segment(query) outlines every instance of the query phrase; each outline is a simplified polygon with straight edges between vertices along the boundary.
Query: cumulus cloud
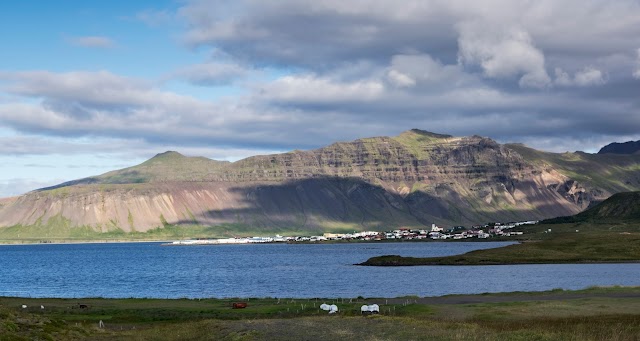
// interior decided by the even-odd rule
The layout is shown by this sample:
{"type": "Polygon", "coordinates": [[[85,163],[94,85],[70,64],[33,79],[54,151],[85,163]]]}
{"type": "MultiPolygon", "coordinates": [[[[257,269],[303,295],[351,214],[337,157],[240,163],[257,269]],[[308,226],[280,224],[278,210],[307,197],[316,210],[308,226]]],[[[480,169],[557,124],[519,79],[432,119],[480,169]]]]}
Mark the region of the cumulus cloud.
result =
{"type": "Polygon", "coordinates": [[[393,84],[400,87],[412,87],[418,85],[422,89],[431,86],[435,86],[440,89],[444,88],[459,87],[466,86],[473,83],[477,83],[475,77],[464,72],[460,65],[456,64],[445,65],[439,61],[434,59],[429,54],[400,54],[392,57],[388,70],[387,75],[388,80],[393,84]]]}
{"type": "Polygon", "coordinates": [[[1,77],[10,82],[6,90],[12,94],[41,101],[35,105],[33,101],[0,104],[0,121],[19,129],[36,132],[45,132],[53,134],[77,136],[84,135],[109,136],[125,136],[132,133],[149,138],[161,138],[161,136],[176,136],[194,134],[204,136],[207,128],[241,115],[229,112],[230,117],[225,117],[222,110],[211,103],[201,101],[191,97],[160,90],[146,82],[113,74],[105,71],[95,72],[80,72],[58,73],[36,71],[8,73],[1,77]],[[181,126],[183,130],[175,130],[175,126],[181,126]]]}
{"type": "Polygon", "coordinates": [[[567,72],[560,68],[555,68],[555,79],[554,83],[557,85],[562,86],[569,86],[573,84],[573,80],[569,74],[567,72]]]}
{"type": "Polygon", "coordinates": [[[598,85],[602,85],[606,82],[605,77],[601,71],[592,67],[586,67],[586,68],[576,73],[575,78],[575,83],[580,86],[598,85]]]}
{"type": "Polygon", "coordinates": [[[560,68],[555,69],[555,77],[554,83],[559,86],[583,86],[581,87],[591,86],[602,85],[606,83],[606,75],[600,70],[590,66],[576,72],[574,76],[572,77],[565,71],[560,68]]]}
{"type": "Polygon", "coordinates": [[[514,27],[527,34],[534,48],[545,53],[563,54],[568,61],[575,58],[572,52],[584,56],[606,55],[626,49],[630,46],[638,46],[640,39],[635,29],[640,23],[637,13],[640,7],[635,0],[623,0],[605,4],[599,1],[584,2],[579,0],[558,1],[493,0],[472,2],[460,0],[445,1],[435,0],[404,0],[402,5],[386,0],[364,1],[308,1],[286,0],[271,2],[244,0],[231,1],[209,0],[188,1],[177,14],[189,25],[183,39],[196,46],[212,46],[234,56],[260,63],[292,64],[310,67],[321,67],[349,60],[369,59],[384,63],[392,56],[412,51],[427,53],[448,64],[456,60],[458,50],[457,41],[460,34],[459,27],[476,22],[486,23],[479,30],[514,27]]]}
{"type": "Polygon", "coordinates": [[[534,46],[531,36],[525,31],[513,28],[505,29],[487,29],[483,24],[473,23],[461,24],[459,42],[459,62],[465,65],[480,66],[485,76],[492,78],[499,78],[504,79],[517,78],[521,87],[545,88],[550,84],[550,78],[546,71],[544,54],[534,46]]]}
{"type": "Polygon", "coordinates": [[[262,89],[262,98],[269,100],[274,100],[279,102],[300,103],[329,103],[352,102],[363,102],[375,100],[384,93],[384,84],[376,80],[361,80],[350,82],[340,82],[327,77],[320,77],[316,75],[310,74],[309,75],[291,76],[282,77],[266,85],[262,89]]]}
{"type": "Polygon", "coordinates": [[[153,91],[150,84],[144,81],[117,75],[107,71],[88,72],[84,71],[57,73],[46,71],[27,71],[25,72],[6,72],[0,75],[0,79],[4,79],[12,83],[5,89],[10,93],[30,97],[53,98],[68,101],[74,101],[99,105],[113,105],[132,102],[139,103],[144,98],[143,94],[153,91]]]}
{"type": "Polygon", "coordinates": [[[195,46],[215,46],[233,56],[246,60],[277,65],[290,65],[321,68],[348,60],[375,59],[385,61],[391,56],[417,47],[436,46],[450,55],[455,56],[455,33],[452,27],[444,27],[440,25],[448,20],[437,3],[412,0],[404,2],[402,7],[387,1],[355,1],[345,2],[336,0],[316,2],[284,0],[275,2],[245,1],[201,1],[191,1],[179,11],[179,16],[188,23],[188,30],[184,36],[186,42],[195,46]]]}
{"type": "MultiPolygon", "coordinates": [[[[309,112],[310,120],[306,120],[305,115],[294,109],[283,109],[270,106],[257,94],[252,98],[236,98],[231,101],[223,100],[212,102],[159,89],[157,85],[137,79],[121,76],[105,71],[56,73],[40,71],[0,73],[0,78],[5,84],[5,91],[20,99],[0,104],[0,123],[6,128],[34,135],[55,136],[63,138],[91,137],[120,138],[135,138],[160,146],[172,141],[178,141],[185,146],[223,145],[229,148],[243,148],[255,150],[285,150],[292,147],[302,147],[318,144],[318,135],[305,130],[308,123],[313,121],[313,114],[309,112]],[[282,129],[287,125],[295,130],[282,129]]],[[[336,93],[344,89],[324,79],[296,77],[280,79],[272,83],[270,89],[274,90],[268,101],[275,102],[288,98],[312,102],[317,100],[311,92],[301,93],[307,85],[318,91],[326,90],[323,86],[336,93]]],[[[368,93],[375,95],[377,84],[364,83],[359,86],[351,87],[351,93],[368,93]]],[[[330,95],[326,92],[325,100],[331,99],[330,95]]]]}
{"type": "Polygon", "coordinates": [[[69,38],[70,43],[77,46],[93,48],[112,48],[116,45],[114,41],[110,38],[102,36],[84,36],[80,37],[69,38]]]}
{"type": "Polygon", "coordinates": [[[389,69],[387,76],[388,76],[388,80],[393,84],[398,87],[412,87],[416,85],[416,80],[414,79],[410,76],[395,69],[391,69],[390,71],[389,69]]]}
{"type": "Polygon", "coordinates": [[[210,62],[185,67],[170,75],[196,85],[245,87],[240,95],[228,100],[209,101],[162,88],[167,85],[102,71],[57,73],[44,71],[17,72],[0,74],[5,95],[0,101],[0,122],[4,127],[41,136],[119,138],[150,150],[175,144],[178,150],[189,148],[198,153],[212,147],[250,151],[316,147],[339,140],[378,135],[391,135],[413,127],[458,135],[480,134],[504,141],[527,141],[549,149],[561,139],[596,143],[582,138],[585,134],[607,138],[640,130],[636,81],[632,81],[630,70],[640,79],[640,59],[630,47],[640,47],[640,7],[635,0],[621,0],[616,2],[487,0],[482,2],[426,0],[405,0],[401,6],[391,1],[325,1],[187,0],[176,13],[150,13],[148,18],[178,18],[186,24],[182,39],[192,46],[224,57],[224,63],[210,62]],[[278,76],[253,78],[263,68],[276,71],[278,76]]]}

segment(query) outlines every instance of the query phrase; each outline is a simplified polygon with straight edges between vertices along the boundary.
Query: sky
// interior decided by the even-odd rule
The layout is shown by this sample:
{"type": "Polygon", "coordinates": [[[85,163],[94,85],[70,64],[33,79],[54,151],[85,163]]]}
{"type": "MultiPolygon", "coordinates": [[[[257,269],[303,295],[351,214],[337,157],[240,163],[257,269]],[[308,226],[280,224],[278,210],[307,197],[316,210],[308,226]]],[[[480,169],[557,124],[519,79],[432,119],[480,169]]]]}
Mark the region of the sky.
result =
{"type": "Polygon", "coordinates": [[[413,128],[457,136],[482,135],[502,143],[517,142],[551,152],[581,151],[596,152],[607,143],[640,140],[640,1],[541,0],[537,1],[375,0],[276,0],[272,1],[232,0],[44,1],[24,0],[2,4],[0,23],[0,197],[18,195],[34,189],[138,164],[158,153],[173,149],[186,155],[233,161],[253,155],[317,148],[334,142],[374,136],[392,136],[413,128]]]}

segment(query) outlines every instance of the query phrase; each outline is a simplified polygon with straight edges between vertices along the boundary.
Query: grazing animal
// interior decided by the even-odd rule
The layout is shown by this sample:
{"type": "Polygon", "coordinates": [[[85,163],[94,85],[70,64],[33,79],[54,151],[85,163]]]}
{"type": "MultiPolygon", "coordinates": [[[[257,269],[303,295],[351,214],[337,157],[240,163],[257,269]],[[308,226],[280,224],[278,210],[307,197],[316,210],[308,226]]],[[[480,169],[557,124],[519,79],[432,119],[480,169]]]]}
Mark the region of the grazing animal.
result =
{"type": "Polygon", "coordinates": [[[89,307],[88,305],[84,304],[80,304],[77,306],[81,309],[88,309],[89,307]]]}
{"type": "Polygon", "coordinates": [[[22,307],[21,305],[22,309],[26,309],[27,307],[27,305],[22,305],[22,307]]]}
{"type": "Polygon", "coordinates": [[[44,305],[42,305],[40,306],[41,310],[44,310],[45,309],[44,305]]]}
{"type": "Polygon", "coordinates": [[[235,302],[237,303],[233,303],[232,306],[233,309],[242,309],[246,308],[248,304],[245,302],[235,302]]]}

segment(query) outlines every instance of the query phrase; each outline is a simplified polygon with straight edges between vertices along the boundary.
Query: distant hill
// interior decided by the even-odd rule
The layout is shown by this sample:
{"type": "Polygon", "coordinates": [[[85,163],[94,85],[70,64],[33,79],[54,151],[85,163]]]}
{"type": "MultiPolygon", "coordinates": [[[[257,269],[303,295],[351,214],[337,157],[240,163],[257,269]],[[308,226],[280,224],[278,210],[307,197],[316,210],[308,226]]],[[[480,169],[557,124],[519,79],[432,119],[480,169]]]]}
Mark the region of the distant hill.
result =
{"type": "Polygon", "coordinates": [[[589,154],[580,152],[559,154],[540,151],[518,144],[502,145],[491,139],[479,136],[457,137],[413,129],[391,137],[372,137],[337,143],[313,150],[254,156],[234,162],[217,161],[201,157],[189,157],[173,151],[159,154],[139,165],[61,184],[0,201],[0,236],[5,232],[13,236],[55,236],[142,232],[170,227],[211,227],[213,232],[227,235],[297,231],[329,231],[382,230],[400,227],[420,228],[434,223],[444,225],[465,225],[498,221],[538,220],[576,214],[616,193],[640,190],[640,155],[589,154]]]}
{"type": "Polygon", "coordinates": [[[622,143],[615,143],[615,142],[605,146],[599,150],[598,154],[636,154],[640,152],[640,141],[629,141],[622,143]]]}
{"type": "Polygon", "coordinates": [[[628,221],[635,221],[640,222],[640,192],[630,192],[616,193],[604,201],[576,215],[556,218],[543,221],[543,223],[563,223],[586,222],[628,221]]]}

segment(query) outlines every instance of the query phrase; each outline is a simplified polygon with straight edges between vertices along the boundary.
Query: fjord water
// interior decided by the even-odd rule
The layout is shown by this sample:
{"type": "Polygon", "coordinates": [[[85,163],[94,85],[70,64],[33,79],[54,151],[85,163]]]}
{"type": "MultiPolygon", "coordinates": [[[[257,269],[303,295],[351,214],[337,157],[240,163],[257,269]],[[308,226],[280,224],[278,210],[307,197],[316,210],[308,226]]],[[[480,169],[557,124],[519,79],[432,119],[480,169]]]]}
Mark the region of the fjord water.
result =
{"type": "Polygon", "coordinates": [[[376,255],[395,254],[406,256],[439,256],[465,253],[472,250],[503,246],[510,243],[490,242],[459,242],[455,243],[427,242],[409,243],[395,243],[225,245],[209,246],[164,247],[157,243],[134,243],[45,245],[0,245],[0,296],[53,297],[67,298],[80,297],[102,297],[115,298],[138,297],[160,298],[251,297],[394,297],[408,295],[435,296],[448,294],[519,291],[541,291],[555,288],[578,289],[596,285],[640,285],[640,264],[588,264],[465,266],[373,267],[352,266],[376,255]]]}

